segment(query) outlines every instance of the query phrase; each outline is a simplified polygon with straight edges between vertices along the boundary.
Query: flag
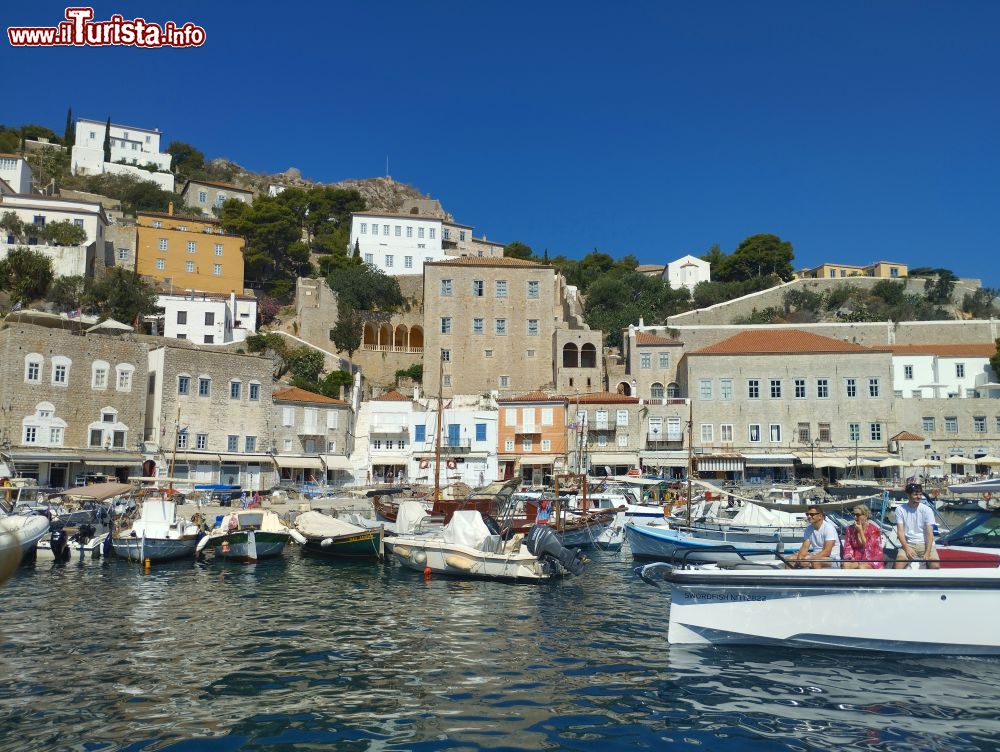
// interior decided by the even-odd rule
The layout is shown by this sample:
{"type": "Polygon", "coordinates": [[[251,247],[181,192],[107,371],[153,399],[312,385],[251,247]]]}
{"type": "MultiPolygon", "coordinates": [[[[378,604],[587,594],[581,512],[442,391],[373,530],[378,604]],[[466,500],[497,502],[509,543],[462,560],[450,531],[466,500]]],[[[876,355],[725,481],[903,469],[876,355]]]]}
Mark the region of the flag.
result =
{"type": "Polygon", "coordinates": [[[72,310],[67,314],[69,319],[74,319],[80,317],[82,313],[82,309],[78,308],[79,309],[72,310]]]}

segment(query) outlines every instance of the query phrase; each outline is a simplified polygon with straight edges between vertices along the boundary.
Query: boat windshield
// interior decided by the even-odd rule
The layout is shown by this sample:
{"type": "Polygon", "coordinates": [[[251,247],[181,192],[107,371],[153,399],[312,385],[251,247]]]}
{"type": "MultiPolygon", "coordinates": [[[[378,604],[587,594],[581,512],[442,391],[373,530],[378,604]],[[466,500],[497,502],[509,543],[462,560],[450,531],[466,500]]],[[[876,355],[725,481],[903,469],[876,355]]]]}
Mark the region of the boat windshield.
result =
{"type": "Polygon", "coordinates": [[[1000,548],[1000,514],[992,513],[984,513],[974,515],[957,527],[949,534],[942,538],[942,543],[949,545],[970,545],[1000,548]]]}

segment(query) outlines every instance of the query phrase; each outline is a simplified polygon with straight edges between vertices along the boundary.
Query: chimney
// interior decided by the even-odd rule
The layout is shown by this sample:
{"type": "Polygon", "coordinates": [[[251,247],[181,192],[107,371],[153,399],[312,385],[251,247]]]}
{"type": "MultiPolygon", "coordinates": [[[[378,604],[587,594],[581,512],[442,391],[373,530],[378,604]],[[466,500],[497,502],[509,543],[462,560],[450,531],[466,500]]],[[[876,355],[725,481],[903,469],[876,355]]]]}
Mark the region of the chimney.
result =
{"type": "Polygon", "coordinates": [[[168,203],[168,215],[172,216],[174,213],[174,205],[172,201],[171,201],[169,202],[168,203]]]}

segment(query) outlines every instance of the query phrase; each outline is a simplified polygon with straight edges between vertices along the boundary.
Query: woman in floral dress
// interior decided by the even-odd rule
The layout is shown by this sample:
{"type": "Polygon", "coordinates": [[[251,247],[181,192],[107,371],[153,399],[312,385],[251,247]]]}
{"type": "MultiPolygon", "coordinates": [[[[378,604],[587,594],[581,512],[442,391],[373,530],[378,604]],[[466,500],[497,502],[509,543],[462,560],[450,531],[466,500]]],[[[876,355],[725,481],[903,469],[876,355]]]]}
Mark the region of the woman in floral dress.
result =
{"type": "Polygon", "coordinates": [[[843,560],[842,567],[846,569],[865,569],[869,568],[878,569],[884,568],[883,551],[881,532],[880,528],[875,523],[870,521],[871,511],[866,505],[860,505],[852,509],[856,522],[845,530],[843,545],[843,560]]]}

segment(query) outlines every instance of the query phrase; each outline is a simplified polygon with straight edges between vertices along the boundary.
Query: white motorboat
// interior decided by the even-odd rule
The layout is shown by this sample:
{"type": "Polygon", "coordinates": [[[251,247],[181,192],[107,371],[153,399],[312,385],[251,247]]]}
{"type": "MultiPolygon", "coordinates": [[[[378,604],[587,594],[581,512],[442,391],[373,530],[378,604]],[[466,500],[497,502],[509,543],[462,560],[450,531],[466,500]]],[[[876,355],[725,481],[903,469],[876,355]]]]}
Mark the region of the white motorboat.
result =
{"type": "Polygon", "coordinates": [[[50,535],[37,543],[36,556],[38,560],[54,560],[67,561],[75,556],[81,560],[100,557],[104,551],[105,544],[111,532],[104,526],[87,523],[71,530],[66,528],[61,522],[54,522],[50,529],[50,535]]]}
{"type": "Polygon", "coordinates": [[[48,519],[41,515],[10,515],[4,516],[0,515],[0,532],[9,533],[14,537],[14,541],[8,541],[8,546],[12,549],[16,545],[18,552],[18,560],[29,558],[34,555],[38,542],[48,533],[50,524],[48,519]]]}
{"type": "Polygon", "coordinates": [[[757,568],[732,569],[712,568],[678,569],[661,563],[644,566],[639,573],[649,582],[661,578],[669,582],[671,595],[668,641],[672,644],[768,645],[947,655],[1000,655],[1000,632],[989,615],[1000,612],[1000,569],[796,570],[757,568]]]}
{"type": "Polygon", "coordinates": [[[200,532],[199,527],[177,516],[175,503],[162,498],[143,500],[140,517],[127,529],[113,535],[112,544],[116,555],[131,561],[150,562],[165,561],[194,555],[200,532]]]}
{"type": "Polygon", "coordinates": [[[548,525],[535,525],[526,538],[519,534],[506,541],[489,530],[479,511],[459,509],[438,533],[399,535],[393,539],[392,554],[399,563],[410,569],[426,573],[485,579],[528,582],[546,580],[567,572],[579,575],[587,560],[579,551],[564,548],[548,525]]]}

